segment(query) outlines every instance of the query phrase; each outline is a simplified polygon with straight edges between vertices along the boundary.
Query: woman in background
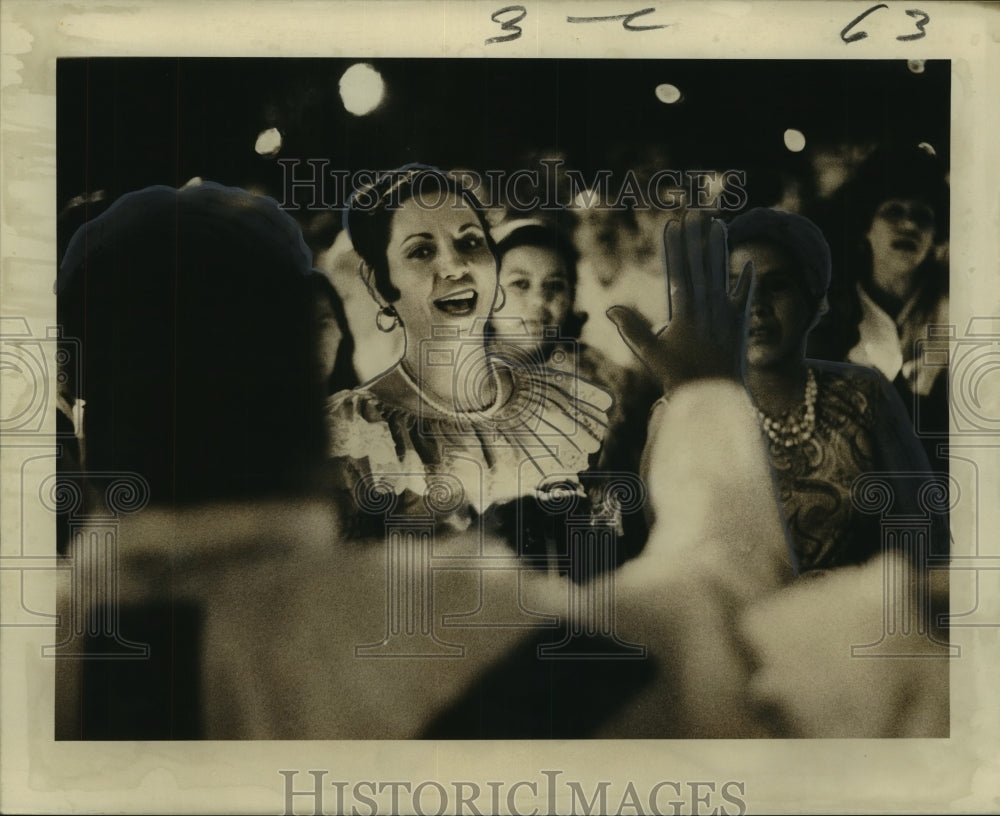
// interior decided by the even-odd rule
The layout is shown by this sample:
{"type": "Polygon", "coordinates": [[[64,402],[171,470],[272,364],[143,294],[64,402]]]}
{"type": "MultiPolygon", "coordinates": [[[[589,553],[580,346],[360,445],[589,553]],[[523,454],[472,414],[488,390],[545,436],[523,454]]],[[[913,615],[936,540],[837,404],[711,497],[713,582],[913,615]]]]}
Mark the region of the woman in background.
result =
{"type": "MultiPolygon", "coordinates": [[[[866,367],[806,360],[806,337],[825,309],[831,271],[829,247],[817,226],[804,217],[763,207],[740,215],[729,225],[730,271],[735,278],[749,263],[756,269],[747,342],[747,385],[767,439],[790,536],[801,572],[864,562],[881,550],[879,519],[862,516],[852,502],[852,486],[859,475],[880,471],[893,486],[899,511],[921,512],[914,496],[899,479],[901,474],[927,473],[931,470],[899,398],[883,375],[866,367]]],[[[939,524],[935,544],[938,554],[946,551],[948,531],[939,524]]]]}
{"type": "MultiPolygon", "coordinates": [[[[588,315],[576,310],[578,252],[569,237],[556,226],[536,220],[527,220],[498,225],[494,230],[500,262],[500,282],[506,295],[505,307],[490,319],[491,349],[495,356],[520,366],[542,366],[596,383],[613,395],[615,402],[609,412],[609,429],[593,477],[599,480],[601,475],[638,474],[641,454],[646,442],[646,428],[649,410],[661,392],[645,371],[612,363],[603,353],[579,340],[588,315]]],[[[639,514],[624,516],[622,556],[635,554],[642,546],[646,533],[639,514]]]]}
{"type": "Polygon", "coordinates": [[[500,283],[506,295],[505,306],[490,320],[491,346],[495,354],[524,354],[526,358],[596,381],[619,398],[627,391],[628,370],[613,366],[600,351],[581,342],[580,338],[587,314],[576,311],[577,273],[578,254],[570,239],[555,227],[536,221],[526,221],[500,225],[494,231],[500,263],[500,283]]]}
{"type": "MultiPolygon", "coordinates": [[[[874,151],[839,194],[844,203],[842,230],[827,230],[828,234],[845,236],[833,241],[835,277],[830,292],[831,308],[810,339],[810,355],[824,359],[846,361],[876,368],[895,385],[920,431],[946,437],[948,428],[947,370],[943,366],[920,364],[917,340],[927,349],[947,350],[947,339],[928,337],[928,327],[948,323],[948,271],[944,257],[949,229],[949,192],[944,169],[935,156],[922,147],[909,145],[886,145],[874,151]]],[[[926,442],[931,461],[936,461],[936,439],[926,442]]]]}

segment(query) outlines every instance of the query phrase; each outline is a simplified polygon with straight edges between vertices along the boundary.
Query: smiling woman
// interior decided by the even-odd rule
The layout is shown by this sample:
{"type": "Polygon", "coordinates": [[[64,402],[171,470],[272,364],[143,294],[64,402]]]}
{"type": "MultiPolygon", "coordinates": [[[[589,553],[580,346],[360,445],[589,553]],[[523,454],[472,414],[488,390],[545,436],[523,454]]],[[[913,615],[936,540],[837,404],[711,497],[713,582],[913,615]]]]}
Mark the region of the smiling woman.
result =
{"type": "Polygon", "coordinates": [[[927,324],[946,324],[948,311],[947,276],[933,250],[947,237],[948,191],[944,173],[936,158],[922,147],[887,145],[873,153],[859,170],[855,186],[863,188],[859,201],[858,246],[863,254],[856,261],[856,292],[860,307],[857,343],[846,353],[849,361],[878,368],[890,381],[898,376],[913,394],[927,397],[935,387],[941,369],[917,365],[914,352],[915,340],[924,337],[927,324]]]}
{"type": "Polygon", "coordinates": [[[947,368],[939,363],[948,356],[949,292],[948,257],[950,194],[946,167],[928,144],[888,142],[874,150],[831,203],[830,210],[838,215],[824,228],[831,237],[834,275],[830,292],[830,308],[809,340],[810,356],[835,361],[846,361],[877,369],[893,384],[908,410],[930,460],[936,470],[947,471],[950,462],[938,449],[947,440],[950,415],[947,368]]]}
{"type": "Polygon", "coordinates": [[[538,496],[553,491],[583,493],[578,474],[588,469],[605,436],[611,395],[594,385],[543,365],[509,366],[488,353],[484,329],[494,308],[503,303],[495,248],[479,201],[455,179],[427,165],[412,165],[383,174],[374,185],[354,192],[344,223],[362,260],[361,274],[378,307],[376,319],[382,331],[403,331],[406,344],[400,361],[361,387],[332,396],[327,412],[334,485],[357,534],[383,534],[388,505],[396,515],[429,517],[454,529],[465,529],[494,507],[526,495],[538,496]],[[436,491],[446,484],[450,499],[441,504],[436,491]]]}

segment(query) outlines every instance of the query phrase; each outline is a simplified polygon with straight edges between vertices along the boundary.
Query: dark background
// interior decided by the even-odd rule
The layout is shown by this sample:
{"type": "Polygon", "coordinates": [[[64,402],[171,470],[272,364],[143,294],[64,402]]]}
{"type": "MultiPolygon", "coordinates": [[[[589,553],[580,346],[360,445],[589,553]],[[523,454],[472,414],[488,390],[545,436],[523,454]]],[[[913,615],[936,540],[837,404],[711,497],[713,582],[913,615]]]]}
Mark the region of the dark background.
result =
{"type": "MultiPolygon", "coordinates": [[[[598,169],[622,170],[652,161],[674,168],[745,168],[759,187],[779,174],[808,176],[813,152],[828,145],[869,144],[900,138],[931,143],[946,163],[949,154],[950,62],[929,60],[918,74],[903,60],[623,60],[391,59],[365,60],[381,73],[388,89],[384,103],[374,112],[361,118],[345,111],[337,88],[341,75],[356,59],[235,59],[91,58],[58,60],[58,191],[60,206],[60,253],[75,228],[123,193],[152,184],[180,185],[193,177],[252,188],[281,198],[282,171],[277,158],[329,158],[331,169],[389,169],[414,160],[443,167],[512,169],[525,166],[526,157],[558,153],[588,178],[598,169]],[[258,133],[276,126],[284,138],[280,154],[272,159],[260,156],[253,150],[258,133]],[[653,94],[659,83],[675,84],[685,96],[678,104],[664,105],[653,94]],[[806,150],[794,154],[784,147],[782,135],[789,126],[804,132],[806,150]],[[104,190],[103,201],[72,207],[75,197],[104,190]]],[[[773,191],[763,190],[754,203],[770,203],[773,191]]],[[[300,214],[309,237],[311,215],[300,214]]]]}
{"type": "MultiPolygon", "coordinates": [[[[589,178],[602,169],[619,176],[631,168],[742,169],[749,175],[750,206],[774,203],[791,180],[801,182],[803,198],[815,197],[816,166],[823,152],[843,156],[888,141],[928,142],[946,163],[950,149],[950,63],[928,62],[916,73],[905,61],[535,60],[366,60],[382,74],[388,90],[384,104],[366,117],[353,116],[344,109],[337,84],[354,59],[205,59],[93,58],[57,61],[57,169],[59,258],[75,230],[125,193],[154,184],[180,186],[195,176],[283,198],[282,159],[328,159],[332,168],[382,170],[417,161],[442,167],[509,170],[538,167],[533,158],[558,155],[589,178]],[[254,150],[259,132],[278,127],[284,142],[279,155],[265,159],[254,150]],[[663,105],[653,93],[661,82],[676,85],[685,96],[677,104],[663,105]],[[795,154],[784,146],[783,133],[789,127],[805,133],[806,149],[795,154]]],[[[152,645],[151,661],[85,662],[86,706],[72,726],[85,739],[198,738],[197,610],[173,603],[126,612],[125,637],[152,645]]],[[[553,713],[551,688],[563,689],[575,679],[537,675],[523,687],[519,652],[465,696],[452,715],[433,724],[429,733],[455,737],[469,721],[495,730],[493,736],[524,735],[535,724],[544,729],[535,736],[580,736],[574,716],[589,705],[605,715],[622,696],[606,696],[604,709],[585,696],[593,689],[608,687],[600,678],[577,683],[553,713]],[[512,689],[528,698],[506,706],[483,702],[512,689]],[[533,716],[515,722],[504,718],[515,708],[533,716]],[[482,711],[499,715],[484,722],[482,711]]],[[[314,250],[330,243],[340,223],[336,212],[293,210],[314,250]]],[[[630,677],[615,676],[623,694],[644,684],[647,665],[636,663],[630,677]]]]}

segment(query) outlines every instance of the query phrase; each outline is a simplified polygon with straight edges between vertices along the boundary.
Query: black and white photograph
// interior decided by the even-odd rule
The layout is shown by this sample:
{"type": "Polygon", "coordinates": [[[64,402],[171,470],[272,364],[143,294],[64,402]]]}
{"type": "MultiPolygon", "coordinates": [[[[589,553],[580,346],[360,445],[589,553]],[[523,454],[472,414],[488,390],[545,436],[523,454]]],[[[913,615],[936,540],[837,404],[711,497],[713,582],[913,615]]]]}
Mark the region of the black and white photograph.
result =
{"type": "Polygon", "coordinates": [[[985,679],[996,667],[996,496],[1000,422],[996,218],[996,9],[985,4],[739,3],[633,8],[612,3],[328,4],[184,4],[3,4],[4,211],[2,620],[4,812],[513,813],[987,812],[997,803],[995,710],[985,679]]]}

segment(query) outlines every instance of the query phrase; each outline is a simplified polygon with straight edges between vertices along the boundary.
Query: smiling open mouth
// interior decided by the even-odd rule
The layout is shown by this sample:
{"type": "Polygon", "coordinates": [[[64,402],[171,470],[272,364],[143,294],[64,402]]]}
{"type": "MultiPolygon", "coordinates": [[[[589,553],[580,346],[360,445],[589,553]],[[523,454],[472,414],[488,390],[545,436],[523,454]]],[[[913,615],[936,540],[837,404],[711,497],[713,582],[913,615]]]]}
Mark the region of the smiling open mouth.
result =
{"type": "Polygon", "coordinates": [[[901,238],[893,241],[891,245],[893,249],[902,250],[912,252],[917,250],[917,244],[913,239],[901,238]]]}
{"type": "Polygon", "coordinates": [[[450,294],[446,296],[433,301],[435,307],[449,315],[458,316],[468,315],[474,311],[478,298],[477,293],[471,289],[465,289],[450,294]]]}
{"type": "Polygon", "coordinates": [[[747,333],[747,342],[751,345],[769,345],[775,342],[776,338],[774,329],[768,326],[751,326],[747,333]]]}

